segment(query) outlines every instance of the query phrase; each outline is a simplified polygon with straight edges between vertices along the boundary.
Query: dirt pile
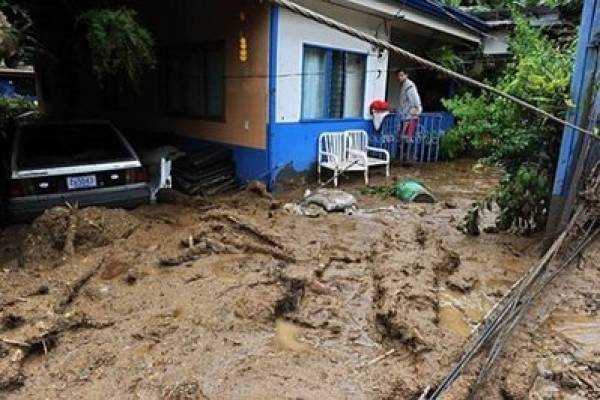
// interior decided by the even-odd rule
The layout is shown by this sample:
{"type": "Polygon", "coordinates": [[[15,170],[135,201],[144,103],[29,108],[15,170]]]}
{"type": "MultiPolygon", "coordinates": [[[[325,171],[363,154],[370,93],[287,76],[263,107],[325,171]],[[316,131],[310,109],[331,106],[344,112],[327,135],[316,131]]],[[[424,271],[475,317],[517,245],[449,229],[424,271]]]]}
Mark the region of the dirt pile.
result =
{"type": "Polygon", "coordinates": [[[60,261],[63,257],[71,255],[77,252],[85,252],[95,248],[108,245],[117,240],[127,238],[140,224],[138,219],[124,210],[91,207],[82,209],[63,207],[57,207],[48,210],[33,222],[21,247],[21,258],[19,263],[21,267],[44,263],[55,263],[60,261]]]}

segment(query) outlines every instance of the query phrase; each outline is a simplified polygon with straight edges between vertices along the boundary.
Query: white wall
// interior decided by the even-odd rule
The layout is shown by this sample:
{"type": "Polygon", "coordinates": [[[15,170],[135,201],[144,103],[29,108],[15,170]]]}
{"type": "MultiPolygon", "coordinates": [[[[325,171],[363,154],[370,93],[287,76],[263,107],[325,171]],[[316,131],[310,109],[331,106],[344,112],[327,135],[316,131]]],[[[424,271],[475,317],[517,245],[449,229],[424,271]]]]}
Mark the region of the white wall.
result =
{"type": "MultiPolygon", "coordinates": [[[[378,52],[369,44],[285,10],[281,9],[279,14],[277,87],[276,106],[276,122],[298,122],[301,118],[301,99],[303,51],[303,44],[311,44],[366,54],[367,58],[364,106],[363,114],[364,118],[369,118],[368,107],[371,101],[375,99],[381,99],[385,98],[388,61],[387,52],[384,52],[382,57],[378,57],[378,52]]],[[[350,24],[354,27],[370,34],[377,34],[378,38],[388,39],[381,19],[376,17],[315,1],[304,1],[305,5],[316,11],[350,24]]]]}

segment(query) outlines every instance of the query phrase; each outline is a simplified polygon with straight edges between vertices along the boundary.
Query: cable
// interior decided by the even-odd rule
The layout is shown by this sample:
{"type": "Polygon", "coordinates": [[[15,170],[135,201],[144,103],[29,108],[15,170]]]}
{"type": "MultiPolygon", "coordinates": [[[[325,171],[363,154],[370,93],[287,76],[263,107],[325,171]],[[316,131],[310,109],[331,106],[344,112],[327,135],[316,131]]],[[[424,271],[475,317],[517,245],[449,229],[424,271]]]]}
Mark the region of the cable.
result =
{"type": "Polygon", "coordinates": [[[271,3],[282,7],[293,12],[342,32],[348,34],[364,41],[388,50],[446,75],[504,98],[516,103],[523,107],[539,114],[555,122],[573,129],[587,135],[594,136],[593,133],[545,111],[521,99],[464,75],[451,70],[426,59],[404,49],[365,33],[357,29],[311,10],[288,0],[267,0],[271,3]]]}

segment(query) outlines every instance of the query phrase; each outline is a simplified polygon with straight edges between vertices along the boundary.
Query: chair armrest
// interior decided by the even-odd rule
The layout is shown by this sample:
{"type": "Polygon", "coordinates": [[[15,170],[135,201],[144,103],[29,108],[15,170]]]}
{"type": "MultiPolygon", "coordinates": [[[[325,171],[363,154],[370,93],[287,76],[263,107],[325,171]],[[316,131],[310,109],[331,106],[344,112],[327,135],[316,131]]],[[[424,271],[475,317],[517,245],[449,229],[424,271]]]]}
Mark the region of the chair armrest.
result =
{"type": "Polygon", "coordinates": [[[390,160],[390,156],[388,151],[384,149],[368,146],[367,145],[367,150],[370,151],[374,152],[383,153],[385,156],[386,161],[388,161],[390,160]]]}

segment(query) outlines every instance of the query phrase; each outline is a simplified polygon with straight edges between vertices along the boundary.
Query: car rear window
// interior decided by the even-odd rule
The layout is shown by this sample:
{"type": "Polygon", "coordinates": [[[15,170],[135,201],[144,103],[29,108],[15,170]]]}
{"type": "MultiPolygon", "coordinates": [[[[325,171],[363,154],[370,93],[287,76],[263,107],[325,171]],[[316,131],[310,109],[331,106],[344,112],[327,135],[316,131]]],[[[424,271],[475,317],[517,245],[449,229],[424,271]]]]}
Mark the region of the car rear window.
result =
{"type": "Polygon", "coordinates": [[[62,167],[130,160],[134,158],[119,136],[110,125],[102,124],[71,124],[67,125],[51,125],[27,126],[22,128],[18,146],[17,160],[17,167],[23,169],[62,167]]]}

